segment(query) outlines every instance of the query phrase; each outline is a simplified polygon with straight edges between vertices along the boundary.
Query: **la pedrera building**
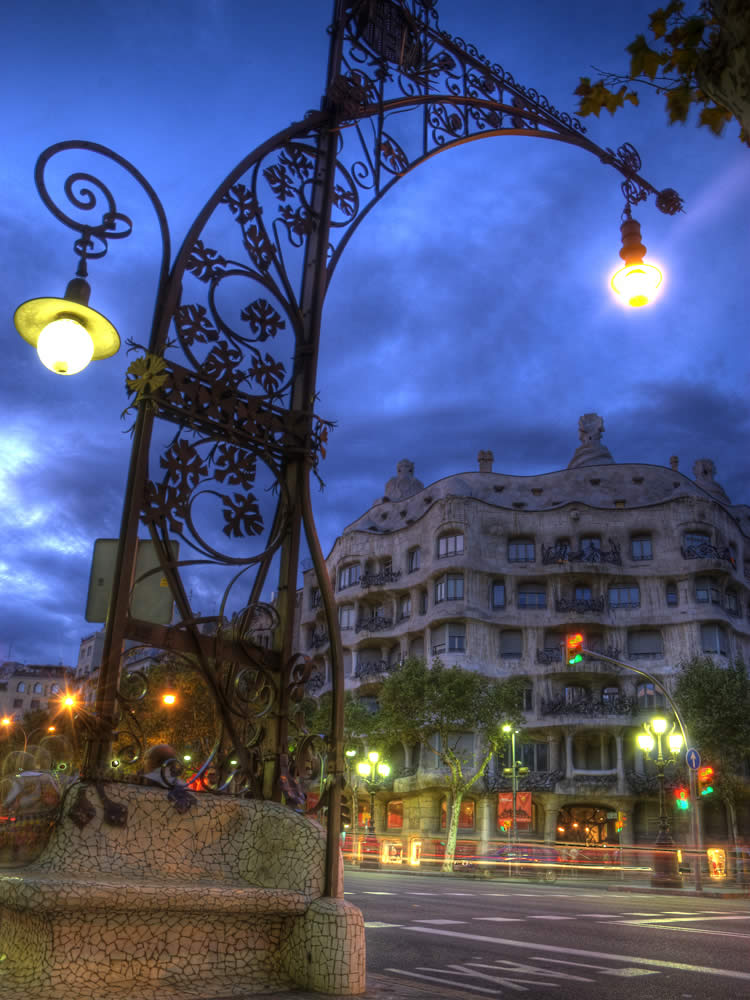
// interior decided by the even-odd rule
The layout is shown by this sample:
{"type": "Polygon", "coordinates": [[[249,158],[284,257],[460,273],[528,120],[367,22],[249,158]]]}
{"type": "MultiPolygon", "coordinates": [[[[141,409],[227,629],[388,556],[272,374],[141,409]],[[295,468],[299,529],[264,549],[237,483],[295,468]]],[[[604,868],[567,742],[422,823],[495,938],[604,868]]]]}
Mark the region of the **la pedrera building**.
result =
{"type": "MultiPolygon", "coordinates": [[[[529,769],[516,788],[519,836],[554,842],[616,845],[652,842],[658,826],[657,784],[635,743],[636,732],[665,704],[662,694],[638,674],[589,657],[571,669],[562,654],[566,633],[581,631],[589,648],[631,664],[673,685],[679,664],[698,654],[709,654],[721,663],[750,654],[750,506],[733,504],[717,481],[712,460],[697,459],[689,476],[679,470],[676,456],[665,466],[616,463],[602,441],[603,420],[593,413],[579,420],[580,445],[564,470],[524,478],[493,471],[493,453],[480,451],[477,470],[449,476],[426,486],[415,477],[413,462],[402,459],[382,496],[338,537],[326,561],[335,589],[344,648],[346,688],[375,708],[380,683],[406,656],[440,657],[444,663],[502,678],[515,674],[526,678],[525,724],[518,737],[517,755],[529,769]]],[[[410,861],[440,853],[446,830],[446,790],[433,753],[420,746],[402,746],[391,755],[393,778],[377,795],[374,820],[385,860],[410,861]]],[[[511,780],[503,777],[504,760],[496,761],[461,807],[459,852],[481,850],[501,839],[508,826],[511,780]]],[[[308,690],[318,695],[331,687],[327,637],[314,571],[308,570],[299,602],[299,648],[316,662],[308,690]]],[[[727,828],[721,803],[713,800],[703,808],[707,837],[724,840],[727,828]]],[[[668,802],[676,841],[687,839],[687,817],[668,802]]],[[[367,817],[369,798],[360,790],[359,829],[367,817]]],[[[478,751],[471,733],[462,737],[465,752],[478,751]]],[[[741,832],[750,833],[750,817],[740,814],[741,832]]],[[[682,779],[669,772],[668,784],[682,779]]]]}

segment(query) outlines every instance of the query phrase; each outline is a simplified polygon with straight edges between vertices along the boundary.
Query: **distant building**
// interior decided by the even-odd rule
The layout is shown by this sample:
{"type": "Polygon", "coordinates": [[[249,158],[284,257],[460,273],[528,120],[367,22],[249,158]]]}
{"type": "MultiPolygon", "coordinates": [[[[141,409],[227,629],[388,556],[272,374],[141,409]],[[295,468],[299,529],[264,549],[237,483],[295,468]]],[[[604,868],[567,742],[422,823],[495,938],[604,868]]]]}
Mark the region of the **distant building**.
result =
{"type": "Polygon", "coordinates": [[[56,711],[63,693],[73,684],[73,669],[65,666],[37,665],[23,665],[16,662],[5,662],[0,667],[0,716],[8,716],[19,723],[27,712],[50,709],[56,711]]]}
{"type": "MultiPolygon", "coordinates": [[[[414,465],[404,459],[376,502],[337,538],[327,559],[343,639],[346,689],[375,708],[381,681],[407,656],[434,658],[497,678],[526,677],[525,722],[517,753],[530,772],[521,782],[523,821],[519,834],[545,840],[617,844],[652,840],[658,825],[657,785],[634,741],[641,724],[664,707],[664,695],[636,673],[590,658],[570,668],[562,654],[566,633],[584,632],[587,647],[640,667],[672,686],[680,663],[698,654],[709,654],[719,663],[750,655],[750,506],[732,504],[717,481],[712,460],[695,461],[692,480],[678,470],[677,457],[667,467],[616,463],[602,442],[603,420],[588,413],[579,422],[580,443],[566,469],[532,477],[494,473],[492,452],[479,452],[479,470],[453,475],[426,486],[414,477],[414,465]]],[[[402,746],[394,754],[395,779],[376,801],[376,828],[396,860],[438,850],[446,832],[446,790],[433,753],[421,746],[402,746]]],[[[469,850],[501,838],[508,821],[510,785],[499,759],[461,809],[460,834],[469,850]]],[[[305,571],[296,647],[315,661],[307,692],[317,695],[331,688],[328,639],[315,572],[305,571]]],[[[722,804],[714,800],[704,806],[707,836],[727,836],[722,804]]],[[[686,839],[688,814],[675,812],[675,836],[686,839]]],[[[473,734],[463,734],[463,750],[479,753],[473,734]]],[[[742,816],[743,834],[750,835],[750,815],[742,816]]]]}
{"type": "MultiPolygon", "coordinates": [[[[75,683],[85,701],[90,704],[94,701],[97,682],[101,665],[105,631],[102,629],[81,639],[75,675],[75,683]]],[[[123,669],[129,672],[146,670],[165,656],[165,651],[152,647],[148,647],[127,639],[122,660],[123,669]]]]}

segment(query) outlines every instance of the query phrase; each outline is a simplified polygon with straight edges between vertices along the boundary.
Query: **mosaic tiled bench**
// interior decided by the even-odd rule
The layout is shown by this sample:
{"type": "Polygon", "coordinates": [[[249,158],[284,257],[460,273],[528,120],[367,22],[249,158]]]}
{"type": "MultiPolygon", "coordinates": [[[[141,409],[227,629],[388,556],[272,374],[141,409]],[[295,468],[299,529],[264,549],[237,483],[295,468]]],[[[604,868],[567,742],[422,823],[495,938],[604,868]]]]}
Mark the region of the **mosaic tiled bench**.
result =
{"type": "Polygon", "coordinates": [[[82,811],[74,789],[42,855],[28,866],[0,872],[0,994],[2,998],[98,1000],[236,996],[300,987],[330,994],[362,993],[364,989],[364,929],[360,911],[343,900],[323,898],[325,834],[319,825],[278,804],[202,793],[190,809],[180,814],[164,789],[116,783],[103,786],[108,799],[128,809],[127,826],[104,823],[104,805],[92,785],[85,792],[95,815],[82,828],[71,819],[82,811]]]}

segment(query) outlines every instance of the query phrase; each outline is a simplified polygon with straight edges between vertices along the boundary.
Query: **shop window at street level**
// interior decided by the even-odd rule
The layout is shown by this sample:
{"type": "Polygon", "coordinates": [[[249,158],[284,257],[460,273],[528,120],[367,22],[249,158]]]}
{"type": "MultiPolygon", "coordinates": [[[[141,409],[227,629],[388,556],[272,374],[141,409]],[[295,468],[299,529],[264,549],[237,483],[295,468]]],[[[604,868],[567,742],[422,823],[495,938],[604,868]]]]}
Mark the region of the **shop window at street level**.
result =
{"type": "Polygon", "coordinates": [[[403,829],[403,800],[393,800],[387,803],[387,829],[403,829]]]}
{"type": "Polygon", "coordinates": [[[462,533],[457,533],[453,534],[447,534],[443,535],[438,538],[438,558],[445,558],[463,553],[464,549],[464,537],[462,533]]]}
{"type": "MultiPolygon", "coordinates": [[[[461,803],[459,814],[458,826],[460,830],[474,829],[475,823],[475,804],[473,800],[467,799],[463,799],[461,803]]],[[[447,801],[444,797],[441,802],[441,829],[447,829],[447,801]]]]}
{"type": "Polygon", "coordinates": [[[650,535],[634,536],[631,540],[631,555],[633,560],[638,561],[651,560],[653,556],[652,540],[650,535]]]}

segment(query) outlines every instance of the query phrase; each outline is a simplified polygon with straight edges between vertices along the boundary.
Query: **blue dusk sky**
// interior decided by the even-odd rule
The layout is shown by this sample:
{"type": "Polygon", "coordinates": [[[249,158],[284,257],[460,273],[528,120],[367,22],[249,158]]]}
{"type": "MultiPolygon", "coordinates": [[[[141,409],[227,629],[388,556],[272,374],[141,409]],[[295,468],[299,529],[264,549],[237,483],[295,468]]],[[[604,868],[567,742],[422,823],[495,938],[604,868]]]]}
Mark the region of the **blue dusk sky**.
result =
{"type": "MultiPolygon", "coordinates": [[[[411,458],[423,483],[477,467],[478,449],[492,449],[496,471],[523,476],[564,469],[578,445],[577,418],[593,410],[605,418],[605,441],[616,461],[667,465],[674,454],[689,477],[696,458],[713,458],[720,481],[734,503],[748,503],[748,315],[750,311],[750,151],[739,143],[734,125],[719,139],[694,125],[667,127],[662,98],[645,94],[641,107],[584,122],[589,136],[603,148],[631,142],[643,158],[642,174],[658,189],[674,187],[685,201],[685,213],[671,218],[658,212],[652,200],[636,208],[649,256],[665,270],[663,293],[649,309],[627,311],[614,301],[607,283],[620,258],[621,176],[579,148],[520,137],[491,138],[442,153],[401,180],[359,227],[336,270],[324,310],[317,411],[337,423],[321,472],[327,488],[314,496],[318,532],[326,553],[341,530],[373,504],[402,457],[411,458]]],[[[61,294],[74,269],[71,234],[45,208],[34,189],[34,162],[43,148],[65,139],[86,139],[111,147],[138,166],[164,202],[175,247],[222,178],[252,149],[320,103],[327,58],[330,0],[262,4],[248,0],[85,0],[4,3],[0,19],[0,75],[4,100],[0,200],[3,279],[0,300],[3,346],[0,446],[0,661],[75,664],[80,639],[98,627],[83,620],[93,539],[118,532],[130,440],[124,420],[126,351],[69,379],[48,372],[13,328],[13,310],[26,298],[61,294]]],[[[647,26],[652,0],[593,5],[590,1],[439,0],[440,23],[563,110],[575,111],[577,77],[627,67],[626,44],[647,26]]],[[[134,233],[90,265],[91,305],[109,317],[126,339],[147,340],[158,262],[155,228],[136,189],[126,188],[121,207],[134,221],[134,233]]]]}

